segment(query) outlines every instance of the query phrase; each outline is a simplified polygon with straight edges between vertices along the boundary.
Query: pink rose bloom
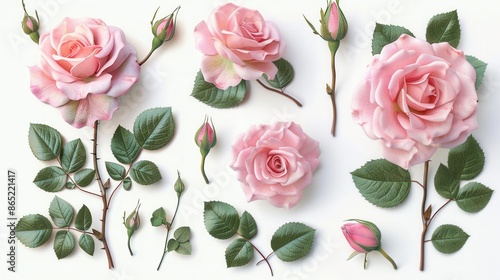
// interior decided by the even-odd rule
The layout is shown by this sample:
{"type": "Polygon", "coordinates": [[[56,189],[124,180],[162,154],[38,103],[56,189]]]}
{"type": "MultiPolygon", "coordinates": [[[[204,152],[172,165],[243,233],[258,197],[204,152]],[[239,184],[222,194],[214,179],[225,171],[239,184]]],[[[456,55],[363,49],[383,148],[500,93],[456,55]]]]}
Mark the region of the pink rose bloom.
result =
{"type": "Polygon", "coordinates": [[[31,80],[31,91],[41,101],[59,109],[65,121],[77,128],[85,126],[93,127],[94,121],[111,119],[113,113],[118,107],[118,98],[126,93],[139,78],[139,66],[136,60],[136,51],[130,44],[126,43],[122,30],[107,25],[99,19],[83,18],[77,19],[65,18],[56,28],[40,36],[41,61],[39,66],[30,66],[31,80]]]}
{"type": "Polygon", "coordinates": [[[200,22],[195,28],[194,32],[196,48],[204,54],[201,64],[201,71],[206,81],[221,89],[226,89],[231,86],[237,86],[242,80],[256,80],[264,74],[273,80],[278,70],[272,62],[281,58],[285,48],[285,44],[282,40],[278,27],[273,23],[265,20],[259,12],[229,3],[217,8],[213,11],[207,21],[200,22]]]}
{"type": "Polygon", "coordinates": [[[353,96],[353,118],[371,139],[380,139],[383,144],[383,154],[386,159],[406,169],[412,166],[429,160],[437,148],[451,148],[463,143],[472,131],[478,127],[476,118],[477,96],[475,88],[476,73],[473,67],[466,59],[462,51],[457,50],[447,43],[430,44],[425,41],[414,38],[408,35],[401,35],[399,39],[385,46],[379,55],[375,55],[359,88],[353,96]]]}
{"type": "Polygon", "coordinates": [[[247,133],[239,136],[232,147],[233,157],[230,167],[237,172],[237,178],[241,183],[242,188],[248,201],[262,199],[267,200],[276,207],[289,208],[294,206],[299,202],[304,188],[312,183],[312,175],[319,165],[319,143],[304,133],[300,126],[292,122],[278,122],[272,125],[264,125],[252,126],[247,133]]]}

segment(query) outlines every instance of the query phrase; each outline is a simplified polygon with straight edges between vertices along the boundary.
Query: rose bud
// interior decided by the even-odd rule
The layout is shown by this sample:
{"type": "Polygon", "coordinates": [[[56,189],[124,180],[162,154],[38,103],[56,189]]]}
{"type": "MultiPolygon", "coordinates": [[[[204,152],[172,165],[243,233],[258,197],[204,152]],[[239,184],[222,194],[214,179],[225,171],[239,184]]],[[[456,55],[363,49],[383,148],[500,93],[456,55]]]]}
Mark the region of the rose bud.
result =
{"type": "Polygon", "coordinates": [[[204,169],[205,159],[208,154],[210,149],[216,145],[217,139],[215,129],[211,120],[210,121],[210,125],[206,116],[204,122],[198,130],[195,135],[194,139],[196,144],[200,148],[201,156],[202,154],[201,170],[204,180],[208,185],[209,181],[205,173],[204,169]]]}
{"type": "Polygon", "coordinates": [[[162,45],[163,43],[172,39],[175,33],[176,21],[177,14],[181,6],[178,6],[172,13],[158,20],[153,24],[153,22],[159,8],[156,11],[151,22],[152,32],[154,36],[153,43],[153,49],[155,49],[162,45]]]}
{"type": "Polygon", "coordinates": [[[394,269],[397,269],[397,265],[387,253],[382,249],[381,244],[381,233],[378,227],[374,224],[370,222],[362,220],[356,219],[352,219],[341,227],[343,233],[350,246],[355,250],[348,259],[348,260],[361,253],[365,253],[364,267],[366,270],[367,260],[367,254],[372,251],[379,251],[386,259],[390,261],[394,269]]]}
{"type": "Polygon", "coordinates": [[[132,248],[131,250],[130,242],[131,238],[135,231],[139,228],[140,224],[140,219],[139,212],[140,204],[138,201],[136,208],[128,216],[126,219],[126,212],[124,212],[124,214],[123,218],[124,224],[127,230],[128,240],[128,248],[131,255],[133,255],[132,248]]]}
{"type": "Polygon", "coordinates": [[[348,29],[348,24],[346,19],[343,13],[338,4],[339,0],[336,0],[336,2],[330,2],[325,13],[322,15],[321,26],[322,36],[329,40],[338,41],[342,39],[346,36],[348,29]]]}
{"type": "Polygon", "coordinates": [[[185,189],[185,186],[182,180],[181,179],[179,171],[177,172],[178,176],[178,177],[174,185],[174,189],[176,192],[179,197],[185,189]]]}
{"type": "Polygon", "coordinates": [[[21,23],[22,23],[22,28],[24,33],[30,36],[30,37],[34,42],[38,44],[39,42],[39,37],[40,37],[38,32],[39,26],[39,19],[37,11],[35,11],[36,19],[28,14],[25,7],[24,1],[22,1],[22,3],[23,9],[25,13],[21,23]]]}

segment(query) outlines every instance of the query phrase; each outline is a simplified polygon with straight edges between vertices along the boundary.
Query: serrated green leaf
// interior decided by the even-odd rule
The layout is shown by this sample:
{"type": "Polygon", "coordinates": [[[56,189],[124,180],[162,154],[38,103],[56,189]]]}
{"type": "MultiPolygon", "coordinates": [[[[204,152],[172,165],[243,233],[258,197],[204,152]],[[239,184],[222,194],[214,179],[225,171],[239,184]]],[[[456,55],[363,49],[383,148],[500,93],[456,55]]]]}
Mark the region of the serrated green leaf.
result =
{"type": "Polygon", "coordinates": [[[192,96],[199,101],[209,106],[216,108],[230,108],[235,107],[240,104],[243,100],[246,94],[246,81],[242,80],[237,86],[227,88],[226,90],[222,90],[218,88],[213,84],[205,81],[200,70],[197,74],[194,85],[191,95],[192,96]]]}
{"type": "Polygon", "coordinates": [[[432,43],[436,43],[447,42],[456,49],[460,41],[461,33],[459,21],[457,11],[455,10],[450,12],[436,15],[431,18],[427,26],[426,33],[426,38],[427,42],[432,43]]]}
{"type": "Polygon", "coordinates": [[[480,174],[484,167],[485,161],[484,153],[478,143],[471,134],[464,143],[454,148],[450,149],[448,157],[448,167],[453,175],[462,180],[469,180],[473,179],[480,174]]]}
{"type": "Polygon", "coordinates": [[[74,183],[67,181],[64,187],[64,188],[69,189],[73,189],[75,188],[75,184],[72,184],[74,183]]]}
{"type": "Polygon", "coordinates": [[[242,215],[240,219],[240,222],[238,231],[240,235],[248,240],[251,239],[256,236],[257,232],[257,227],[256,222],[253,217],[249,212],[245,211],[242,215]]]}
{"type": "Polygon", "coordinates": [[[122,165],[115,163],[106,161],[105,164],[106,169],[108,173],[108,174],[111,178],[112,179],[116,181],[120,181],[124,179],[126,174],[126,170],[122,165]]]}
{"type": "Polygon", "coordinates": [[[467,240],[469,235],[463,231],[460,227],[453,225],[445,224],[447,225],[442,225],[437,228],[434,232],[431,239],[432,243],[436,249],[440,252],[445,254],[449,254],[454,253],[461,249],[467,240]]]}
{"type": "Polygon", "coordinates": [[[133,129],[134,135],[139,145],[146,150],[156,150],[161,148],[168,144],[174,135],[175,125],[170,106],[165,108],[161,108],[155,108],[149,109],[141,113],[135,120],[133,129]]]}
{"type": "Polygon", "coordinates": [[[217,201],[204,202],[204,221],[205,227],[210,235],[218,239],[227,239],[233,236],[237,231],[239,227],[240,221],[239,216],[236,209],[232,206],[226,203],[217,201]]]}
{"type": "Polygon", "coordinates": [[[174,251],[178,248],[180,243],[176,240],[173,238],[172,238],[168,240],[167,245],[167,250],[168,252],[173,251],[174,251]]]}
{"type": "Polygon", "coordinates": [[[191,237],[191,231],[189,227],[185,226],[183,227],[179,227],[174,233],[174,237],[178,242],[183,243],[188,241],[191,237]]]}
{"type": "Polygon", "coordinates": [[[268,76],[264,74],[263,76],[269,85],[270,85],[275,88],[281,89],[285,87],[289,84],[290,84],[294,77],[295,72],[294,71],[293,66],[286,60],[282,58],[280,59],[273,62],[273,63],[278,69],[278,71],[274,78],[275,79],[270,80],[268,76]]]}
{"type": "Polygon", "coordinates": [[[466,54],[466,58],[469,63],[474,67],[476,74],[476,78],[475,85],[476,91],[481,86],[485,73],[487,67],[487,63],[484,62],[473,56],[467,55],[466,54]]]}
{"type": "Polygon", "coordinates": [[[456,201],[458,206],[463,210],[470,213],[475,213],[481,211],[489,202],[492,196],[493,190],[487,187],[480,183],[476,182],[470,182],[460,189],[458,193],[456,201]]]}
{"type": "Polygon", "coordinates": [[[459,190],[460,186],[460,182],[458,178],[454,175],[451,172],[445,165],[441,164],[440,165],[435,175],[434,182],[435,188],[438,193],[443,197],[447,199],[451,199],[455,200],[459,190]]]}
{"type": "Polygon", "coordinates": [[[132,185],[132,179],[131,181],[130,177],[126,177],[123,181],[123,186],[124,190],[129,191],[131,189],[132,185]]]}
{"type": "Polygon", "coordinates": [[[179,243],[179,246],[174,250],[178,253],[184,255],[191,255],[192,250],[192,246],[190,242],[191,241],[186,241],[188,242],[179,243]]]}
{"type": "Polygon", "coordinates": [[[65,171],[69,173],[73,173],[77,171],[83,167],[86,161],[86,151],[81,139],[76,139],[65,144],[62,150],[61,155],[61,166],[65,171]]]}
{"type": "Polygon", "coordinates": [[[40,160],[45,161],[52,160],[58,157],[61,151],[62,147],[62,138],[59,132],[55,129],[49,126],[42,124],[30,124],[28,139],[30,148],[35,157],[40,160]]]}
{"type": "Polygon", "coordinates": [[[314,238],[315,232],[316,230],[302,223],[293,222],[282,225],[273,235],[271,241],[271,246],[277,257],[283,261],[289,262],[297,260],[305,256],[310,251],[314,238]]]}
{"type": "Polygon", "coordinates": [[[33,248],[38,247],[42,245],[47,242],[50,238],[52,233],[52,225],[49,219],[42,215],[38,214],[31,214],[22,217],[18,222],[15,230],[16,236],[21,243],[28,247],[33,248]]]}
{"type": "Polygon", "coordinates": [[[75,181],[78,186],[83,187],[85,187],[89,185],[94,181],[95,177],[95,170],[87,168],[79,170],[75,173],[74,178],[75,181]]]}
{"type": "Polygon", "coordinates": [[[142,185],[148,185],[153,184],[161,180],[162,177],[158,168],[155,163],[147,160],[143,160],[137,162],[133,164],[130,170],[130,175],[133,180],[138,183],[142,185]]]}
{"type": "Polygon", "coordinates": [[[355,185],[366,200],[375,205],[381,207],[394,207],[400,204],[405,200],[409,193],[411,185],[411,177],[409,171],[402,168],[384,159],[369,161],[362,167],[352,172],[351,172],[355,185]]]}
{"type": "Polygon", "coordinates": [[[141,148],[136,140],[133,133],[119,125],[115,131],[111,140],[111,149],[112,153],[117,160],[121,163],[125,164],[129,164],[134,161],[137,157],[139,153],[141,148]]]}
{"type": "Polygon", "coordinates": [[[82,249],[88,254],[92,256],[93,256],[95,249],[95,244],[93,238],[88,234],[82,234],[79,239],[79,245],[81,249],[82,249]]]}
{"type": "Polygon", "coordinates": [[[55,236],[53,248],[56,255],[58,259],[61,259],[66,257],[72,253],[75,247],[75,239],[72,233],[68,230],[61,230],[63,231],[58,231],[55,236]]]}
{"type": "Polygon", "coordinates": [[[372,43],[372,55],[380,54],[380,53],[384,46],[391,43],[395,41],[403,34],[407,34],[414,37],[412,32],[405,28],[400,26],[388,25],[376,23],[373,36],[372,43]]]}
{"type": "Polygon", "coordinates": [[[247,241],[241,238],[239,238],[232,241],[226,250],[225,253],[226,264],[228,268],[233,267],[237,267],[245,265],[249,263],[252,259],[254,254],[254,250],[251,244],[247,241]]]}
{"type": "Polygon", "coordinates": [[[75,228],[76,228],[83,231],[87,231],[91,227],[92,223],[92,218],[91,213],[89,209],[86,205],[83,205],[77,213],[75,220],[75,228]]]}
{"type": "Polygon", "coordinates": [[[57,196],[55,196],[50,205],[49,210],[49,214],[52,220],[57,227],[62,228],[69,227],[73,219],[74,215],[74,211],[72,207],[69,203],[62,199],[57,196]]]}
{"type": "Polygon", "coordinates": [[[65,172],[62,168],[54,166],[49,166],[51,167],[46,167],[39,171],[36,176],[33,182],[37,186],[43,190],[49,192],[57,192],[63,189],[65,185],[67,180],[67,176],[65,172]]]}
{"type": "Polygon", "coordinates": [[[160,226],[163,224],[168,226],[169,224],[166,217],[166,212],[164,208],[162,206],[154,211],[150,220],[151,224],[156,227],[160,226]]]}

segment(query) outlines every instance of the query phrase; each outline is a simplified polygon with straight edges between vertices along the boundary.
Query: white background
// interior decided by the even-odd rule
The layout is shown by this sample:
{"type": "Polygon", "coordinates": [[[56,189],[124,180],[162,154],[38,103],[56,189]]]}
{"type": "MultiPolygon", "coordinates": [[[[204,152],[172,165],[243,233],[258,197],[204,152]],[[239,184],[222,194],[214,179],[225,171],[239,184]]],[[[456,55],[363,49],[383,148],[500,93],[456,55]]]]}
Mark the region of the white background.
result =
{"type": "MultiPolygon", "coordinates": [[[[326,1],[236,0],[236,4],[259,10],[266,19],[274,21],[280,28],[287,47],[284,57],[294,65],[296,77],[286,90],[305,105],[300,109],[287,99],[266,91],[254,82],[250,82],[248,98],[238,108],[221,110],[208,107],[190,96],[201,55],[194,47],[193,28],[199,22],[207,18],[212,9],[226,1],[199,1],[189,0],[167,1],[97,0],[76,1],[62,0],[25,1],[30,13],[37,8],[42,22],[42,32],[51,29],[65,17],[95,17],[124,30],[128,41],[136,47],[140,59],[147,55],[152,37],[149,22],[156,8],[161,5],[159,15],[170,13],[176,6],[181,5],[175,39],[159,49],[141,69],[141,80],[121,102],[121,107],[110,121],[102,123],[100,131],[99,152],[104,160],[115,161],[109,150],[109,140],[118,123],[131,130],[135,116],[147,108],[171,106],[177,127],[172,143],[159,151],[142,153],[141,158],[156,161],[163,175],[162,182],[149,186],[134,185],[130,192],[119,190],[109,212],[108,236],[116,268],[109,271],[104,251],[97,250],[92,258],[78,248],[67,259],[57,260],[52,248],[52,240],[40,248],[30,249],[17,242],[16,273],[7,272],[6,254],[8,233],[6,226],[0,227],[1,273],[9,279],[95,279],[124,280],[147,279],[271,279],[268,268],[262,264],[256,267],[257,257],[247,266],[227,269],[223,253],[230,241],[217,240],[208,235],[203,224],[203,201],[220,200],[234,205],[240,213],[248,210],[257,221],[259,233],[253,242],[266,254],[272,252],[269,243],[273,232],[281,225],[290,221],[303,222],[317,229],[314,245],[308,257],[292,263],[284,263],[275,257],[270,259],[275,275],[273,279],[499,279],[500,228],[498,218],[500,207],[499,195],[495,192],[488,206],[478,214],[465,214],[454,203],[447,206],[436,218],[429,233],[440,224],[451,223],[461,226],[471,236],[461,251],[451,255],[439,254],[429,242],[426,246],[426,270],[419,272],[420,207],[422,190],[414,184],[406,203],[394,209],[379,209],[363,199],[354,186],[350,173],[369,160],[382,157],[379,144],[366,137],[361,128],[352,121],[350,114],[351,97],[371,57],[371,38],[375,22],[405,26],[420,38],[425,38],[426,23],[435,14],[457,9],[460,18],[462,37],[459,48],[489,63],[484,82],[479,92],[479,128],[473,133],[486,153],[486,166],[477,180],[494,189],[499,185],[499,152],[498,108],[500,104],[498,76],[500,72],[497,40],[492,32],[500,26],[499,5],[494,1],[434,1],[372,0],[342,1],[341,5],[349,23],[349,33],[342,42],[337,56],[338,132],[335,138],[330,135],[331,103],[324,90],[326,83],[330,81],[329,54],[326,42],[312,34],[302,15],[316,24],[326,1]],[[314,176],[314,182],[304,193],[302,200],[295,208],[287,210],[273,207],[265,201],[247,203],[234,173],[228,166],[231,159],[231,145],[237,135],[246,131],[253,124],[269,124],[278,120],[296,121],[312,137],[320,141],[321,163],[314,176]],[[169,253],[159,272],[156,268],[162,253],[165,231],[151,226],[149,220],[153,211],[160,206],[166,208],[170,218],[175,205],[175,193],[172,187],[176,178],[176,170],[180,171],[186,186],[175,226],[189,225],[192,230],[193,255],[185,256],[169,253]],[[363,270],[362,256],[346,261],[352,251],[341,233],[340,226],[348,218],[359,218],[375,222],[382,231],[383,247],[399,265],[397,272],[378,252],[369,253],[368,269],[363,270]],[[206,115],[210,115],[217,130],[218,144],[208,155],[206,170],[212,182],[205,186],[199,171],[200,153],[192,138],[206,115]],[[122,223],[123,211],[131,212],[140,198],[142,225],[131,240],[136,255],[130,257],[126,246],[126,231],[122,223]]],[[[48,207],[54,195],[38,189],[32,182],[37,172],[48,164],[36,160],[30,152],[27,139],[29,123],[44,123],[58,129],[67,141],[80,137],[90,153],[92,129],[75,129],[64,122],[56,109],[38,101],[29,90],[29,66],[38,63],[39,48],[22,33],[20,24],[23,14],[19,1],[4,1],[0,10],[0,27],[2,143],[1,167],[4,189],[1,193],[2,225],[6,222],[7,169],[17,172],[17,217],[33,213],[48,215],[48,207]]],[[[75,190],[56,193],[78,209],[85,203],[93,213],[94,227],[100,228],[101,205],[98,199],[75,190]]],[[[446,163],[447,151],[440,149],[431,162],[431,179],[440,161],[446,163]]],[[[435,209],[445,202],[431,187],[428,201],[435,209]]],[[[411,168],[414,180],[422,180],[422,166],[411,168]]]]}

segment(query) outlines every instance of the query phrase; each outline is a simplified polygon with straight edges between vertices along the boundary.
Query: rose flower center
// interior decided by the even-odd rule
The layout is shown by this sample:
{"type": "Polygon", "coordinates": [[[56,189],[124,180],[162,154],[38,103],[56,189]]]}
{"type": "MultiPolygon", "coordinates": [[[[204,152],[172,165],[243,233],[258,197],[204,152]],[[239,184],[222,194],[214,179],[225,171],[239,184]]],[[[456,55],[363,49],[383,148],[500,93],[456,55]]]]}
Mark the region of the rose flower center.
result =
{"type": "Polygon", "coordinates": [[[287,161],[282,156],[278,155],[274,155],[269,157],[268,157],[266,165],[268,170],[273,176],[278,177],[283,175],[286,173],[287,161]]]}

